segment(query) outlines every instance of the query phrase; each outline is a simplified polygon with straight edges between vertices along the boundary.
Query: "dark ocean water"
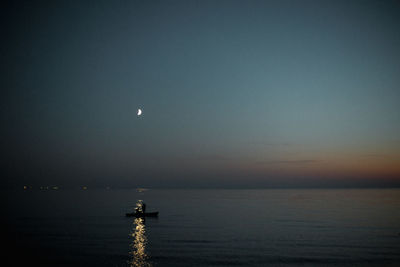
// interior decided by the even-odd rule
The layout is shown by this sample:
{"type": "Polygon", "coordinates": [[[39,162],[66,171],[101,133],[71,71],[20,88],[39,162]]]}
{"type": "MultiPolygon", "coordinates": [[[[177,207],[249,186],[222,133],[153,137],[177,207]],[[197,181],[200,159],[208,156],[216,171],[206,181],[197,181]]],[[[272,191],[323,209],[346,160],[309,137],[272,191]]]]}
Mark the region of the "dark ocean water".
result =
{"type": "Polygon", "coordinates": [[[3,210],[6,219],[9,247],[19,252],[14,262],[29,263],[52,266],[316,266],[400,266],[400,189],[366,189],[294,190],[150,190],[140,193],[135,190],[112,190],[58,190],[14,192],[6,194],[6,206],[3,210]],[[143,220],[125,217],[125,213],[131,211],[139,199],[146,201],[148,211],[156,210],[160,212],[159,218],[147,218],[143,220]]]}

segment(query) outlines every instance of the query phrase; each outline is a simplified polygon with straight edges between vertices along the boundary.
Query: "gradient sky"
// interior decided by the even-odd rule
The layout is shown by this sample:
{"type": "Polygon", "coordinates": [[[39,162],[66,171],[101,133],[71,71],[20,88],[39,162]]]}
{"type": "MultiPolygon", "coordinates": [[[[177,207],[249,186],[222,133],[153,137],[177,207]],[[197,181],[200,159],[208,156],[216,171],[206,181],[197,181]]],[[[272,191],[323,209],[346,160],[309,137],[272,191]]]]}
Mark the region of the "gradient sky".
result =
{"type": "Polygon", "coordinates": [[[4,186],[41,185],[80,186],[216,187],[254,188],[265,187],[400,186],[400,3],[396,1],[219,1],[14,1],[1,5],[1,108],[1,178],[4,186]],[[138,108],[144,110],[141,117],[135,116],[138,108]]]}

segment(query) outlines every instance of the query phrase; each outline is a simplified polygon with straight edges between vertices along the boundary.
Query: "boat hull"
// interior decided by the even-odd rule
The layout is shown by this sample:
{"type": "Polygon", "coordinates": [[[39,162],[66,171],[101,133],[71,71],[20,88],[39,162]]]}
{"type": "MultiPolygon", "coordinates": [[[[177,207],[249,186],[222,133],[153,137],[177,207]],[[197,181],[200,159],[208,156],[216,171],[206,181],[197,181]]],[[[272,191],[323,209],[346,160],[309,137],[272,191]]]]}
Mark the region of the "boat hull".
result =
{"type": "Polygon", "coordinates": [[[158,216],[158,212],[154,212],[142,213],[137,213],[134,212],[130,213],[126,213],[126,217],[137,217],[135,218],[144,217],[156,217],[158,216]]]}

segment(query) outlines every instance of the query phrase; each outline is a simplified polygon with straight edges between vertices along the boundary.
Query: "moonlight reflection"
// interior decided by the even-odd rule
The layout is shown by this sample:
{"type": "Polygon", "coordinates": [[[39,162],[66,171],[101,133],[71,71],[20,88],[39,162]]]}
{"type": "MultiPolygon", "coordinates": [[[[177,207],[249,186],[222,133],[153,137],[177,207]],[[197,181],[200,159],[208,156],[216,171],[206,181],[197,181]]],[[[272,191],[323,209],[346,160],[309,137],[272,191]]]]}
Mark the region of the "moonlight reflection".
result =
{"type": "Polygon", "coordinates": [[[147,256],[146,251],[147,239],[146,234],[145,219],[143,218],[136,218],[135,217],[133,227],[134,225],[133,231],[131,235],[133,239],[133,243],[131,245],[131,259],[130,266],[135,267],[148,267],[152,266],[148,261],[148,254],[147,256]]]}

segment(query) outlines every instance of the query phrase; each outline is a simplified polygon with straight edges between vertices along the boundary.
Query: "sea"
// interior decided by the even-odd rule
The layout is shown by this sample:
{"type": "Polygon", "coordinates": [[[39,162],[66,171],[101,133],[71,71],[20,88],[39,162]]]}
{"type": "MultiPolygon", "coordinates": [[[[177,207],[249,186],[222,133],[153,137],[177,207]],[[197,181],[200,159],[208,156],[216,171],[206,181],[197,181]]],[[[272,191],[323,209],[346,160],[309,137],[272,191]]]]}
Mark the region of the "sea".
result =
{"type": "Polygon", "coordinates": [[[5,233],[2,240],[8,249],[2,251],[8,254],[7,258],[17,265],[42,266],[400,266],[400,189],[276,189],[244,190],[124,189],[87,189],[69,190],[17,190],[3,194],[2,222],[5,233]],[[146,212],[159,211],[158,217],[139,218],[125,217],[141,201],[146,202],[146,212]]]}

